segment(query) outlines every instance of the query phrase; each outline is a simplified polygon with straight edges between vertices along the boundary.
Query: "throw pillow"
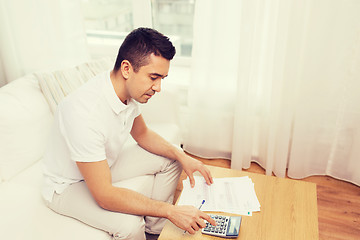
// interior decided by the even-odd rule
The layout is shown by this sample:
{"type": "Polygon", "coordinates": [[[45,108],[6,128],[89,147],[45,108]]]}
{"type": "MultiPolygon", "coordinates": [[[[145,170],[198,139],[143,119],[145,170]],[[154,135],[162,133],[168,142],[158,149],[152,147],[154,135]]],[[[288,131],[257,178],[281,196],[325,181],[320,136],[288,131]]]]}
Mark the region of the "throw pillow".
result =
{"type": "Polygon", "coordinates": [[[58,70],[50,72],[42,72],[34,73],[35,77],[38,79],[40,87],[51,109],[52,113],[54,113],[56,109],[59,102],[67,95],[79,87],[93,77],[98,74],[111,68],[113,63],[110,59],[106,58],[100,60],[90,61],[68,69],[58,70]]]}

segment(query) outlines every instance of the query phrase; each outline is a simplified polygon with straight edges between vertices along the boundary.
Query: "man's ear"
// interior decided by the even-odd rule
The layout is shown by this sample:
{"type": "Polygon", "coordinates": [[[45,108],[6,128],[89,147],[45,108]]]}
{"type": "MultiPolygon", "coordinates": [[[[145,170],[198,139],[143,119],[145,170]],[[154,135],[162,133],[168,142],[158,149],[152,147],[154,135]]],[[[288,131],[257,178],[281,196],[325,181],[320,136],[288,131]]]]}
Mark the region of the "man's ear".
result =
{"type": "Polygon", "coordinates": [[[132,67],[130,62],[127,60],[123,60],[121,64],[121,72],[124,78],[124,79],[128,79],[129,77],[130,72],[132,67]]]}

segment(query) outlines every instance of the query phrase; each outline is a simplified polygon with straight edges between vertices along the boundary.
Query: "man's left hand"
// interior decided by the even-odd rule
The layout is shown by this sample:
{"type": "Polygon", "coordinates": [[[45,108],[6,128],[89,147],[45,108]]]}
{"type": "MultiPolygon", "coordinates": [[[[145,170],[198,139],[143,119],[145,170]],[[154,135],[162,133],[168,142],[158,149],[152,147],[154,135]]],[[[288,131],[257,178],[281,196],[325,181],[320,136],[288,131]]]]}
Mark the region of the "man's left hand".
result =
{"type": "Polygon", "coordinates": [[[201,173],[205,180],[208,185],[211,185],[213,182],[213,178],[212,178],[210,170],[200,161],[193,158],[187,155],[185,155],[181,162],[183,167],[183,169],[189,178],[191,187],[193,187],[195,186],[195,182],[193,174],[194,172],[198,171],[201,173]]]}

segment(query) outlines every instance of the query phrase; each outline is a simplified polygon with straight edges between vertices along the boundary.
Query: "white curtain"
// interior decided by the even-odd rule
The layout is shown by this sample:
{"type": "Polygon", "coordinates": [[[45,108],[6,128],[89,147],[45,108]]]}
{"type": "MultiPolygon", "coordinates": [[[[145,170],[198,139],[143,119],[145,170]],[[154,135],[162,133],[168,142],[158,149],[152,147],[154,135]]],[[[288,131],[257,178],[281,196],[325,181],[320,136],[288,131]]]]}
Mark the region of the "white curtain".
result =
{"type": "Polygon", "coordinates": [[[0,55],[3,69],[0,71],[6,79],[2,82],[9,82],[21,76],[32,72],[49,68],[59,68],[69,66],[85,60],[89,58],[87,47],[85,32],[82,19],[80,2],[75,0],[0,0],[0,55]]]}
{"type": "Polygon", "coordinates": [[[349,181],[360,185],[360,2],[356,0],[313,0],[298,1],[294,0],[230,0],[221,2],[213,0],[197,0],[195,12],[192,77],[188,100],[190,115],[187,133],[184,139],[185,150],[196,155],[211,158],[230,158],[233,169],[249,168],[251,161],[256,161],[266,169],[266,173],[284,177],[286,173],[295,179],[317,174],[324,174],[349,181]]]}

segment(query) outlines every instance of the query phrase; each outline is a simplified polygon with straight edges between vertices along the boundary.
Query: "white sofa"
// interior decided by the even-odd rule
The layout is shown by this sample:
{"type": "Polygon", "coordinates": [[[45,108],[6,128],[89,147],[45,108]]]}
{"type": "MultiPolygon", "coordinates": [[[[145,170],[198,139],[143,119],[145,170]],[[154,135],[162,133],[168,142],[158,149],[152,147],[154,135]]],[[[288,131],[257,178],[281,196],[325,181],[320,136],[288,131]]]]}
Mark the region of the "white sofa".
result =
{"type": "MultiPolygon", "coordinates": [[[[16,80],[0,88],[0,239],[9,240],[22,240],[26,239],[43,240],[55,239],[68,240],[93,239],[99,240],[112,238],[106,233],[88,226],[74,219],[60,215],[47,208],[44,204],[40,194],[42,173],[41,166],[41,161],[51,125],[53,120],[53,115],[40,87],[37,75],[31,74],[16,80]]],[[[155,96],[146,104],[142,106],[143,115],[149,126],[169,141],[175,144],[180,144],[180,133],[177,122],[176,100],[171,92],[165,90],[155,96]]],[[[134,183],[134,189],[141,188],[147,188],[152,182],[152,177],[146,176],[137,179],[134,183]]],[[[127,143],[128,147],[135,143],[132,139],[127,143]]]]}

